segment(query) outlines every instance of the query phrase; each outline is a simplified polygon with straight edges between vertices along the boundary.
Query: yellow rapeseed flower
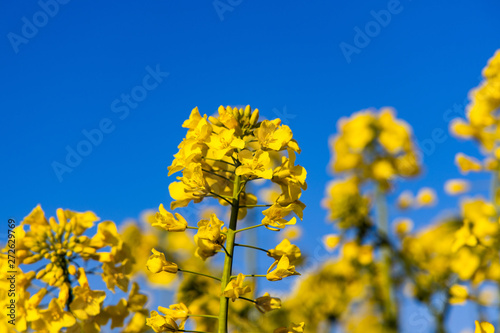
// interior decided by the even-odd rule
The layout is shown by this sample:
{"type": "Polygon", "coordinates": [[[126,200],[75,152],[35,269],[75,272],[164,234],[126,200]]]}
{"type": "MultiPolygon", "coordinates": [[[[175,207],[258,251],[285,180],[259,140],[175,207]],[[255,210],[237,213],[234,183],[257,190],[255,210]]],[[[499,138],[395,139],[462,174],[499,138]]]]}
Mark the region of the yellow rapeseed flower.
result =
{"type": "Polygon", "coordinates": [[[464,155],[466,154],[458,153],[455,158],[455,162],[457,165],[461,173],[466,174],[472,171],[477,172],[482,170],[482,166],[478,160],[472,157],[471,157],[464,155]]]}
{"type": "Polygon", "coordinates": [[[301,333],[305,332],[305,324],[306,323],[302,322],[298,324],[292,323],[291,324],[288,328],[284,327],[279,328],[273,331],[275,332],[272,333],[301,333]]]}
{"type": "Polygon", "coordinates": [[[196,255],[204,260],[216,254],[220,250],[226,239],[224,232],[221,228],[224,224],[224,222],[218,219],[215,214],[212,214],[209,220],[202,220],[198,222],[198,232],[194,237],[196,245],[197,243],[196,255]]]}
{"type": "Polygon", "coordinates": [[[468,296],[468,289],[464,286],[459,285],[455,284],[456,285],[451,286],[450,291],[449,289],[450,298],[449,300],[450,304],[460,305],[464,304],[467,300],[468,296]]]}
{"type": "Polygon", "coordinates": [[[445,183],[444,188],[446,193],[450,195],[458,195],[467,192],[469,189],[469,182],[465,180],[459,179],[450,179],[445,183]]]}
{"type": "Polygon", "coordinates": [[[323,235],[322,241],[323,239],[323,243],[328,252],[331,252],[337,247],[341,240],[341,238],[339,235],[335,234],[328,234],[324,236],[323,235]]]}
{"type": "Polygon", "coordinates": [[[162,228],[167,231],[176,232],[184,231],[187,227],[188,223],[179,213],[175,213],[175,219],[173,214],[169,212],[164,208],[163,204],[160,204],[159,208],[159,212],[157,212],[155,216],[156,222],[151,225],[153,226],[157,226],[162,228]]]}
{"type": "Polygon", "coordinates": [[[417,204],[421,207],[427,207],[434,206],[436,203],[437,198],[434,190],[430,188],[423,188],[419,190],[417,194],[416,199],[417,204]]]}
{"type": "Polygon", "coordinates": [[[493,333],[495,332],[495,328],[494,327],[491,323],[475,321],[475,333],[493,333]]]}
{"type": "Polygon", "coordinates": [[[264,295],[255,299],[255,304],[257,309],[262,313],[268,312],[276,309],[280,309],[281,307],[281,301],[279,298],[271,297],[269,293],[266,292],[264,295]]]}
{"type": "Polygon", "coordinates": [[[283,255],[280,259],[275,261],[268,270],[266,277],[269,281],[276,281],[281,280],[286,277],[293,275],[299,275],[301,274],[295,271],[295,266],[291,265],[289,260],[287,256],[283,255]]]}
{"type": "Polygon", "coordinates": [[[153,248],[152,250],[153,254],[149,258],[147,262],[147,268],[153,273],[158,273],[164,271],[170,273],[177,273],[178,269],[178,267],[175,263],[167,261],[164,254],[160,252],[153,248]]]}
{"type": "Polygon", "coordinates": [[[245,276],[241,273],[239,273],[237,277],[229,282],[224,290],[224,296],[231,299],[233,302],[242,295],[243,295],[250,292],[251,290],[250,286],[246,285],[247,286],[243,286],[243,282],[245,278],[245,276]]]}
{"type": "Polygon", "coordinates": [[[278,260],[284,255],[288,257],[289,261],[291,264],[296,262],[301,256],[301,252],[299,248],[295,245],[290,243],[291,242],[287,239],[283,239],[275,248],[268,251],[268,255],[276,260],[278,260]]]}

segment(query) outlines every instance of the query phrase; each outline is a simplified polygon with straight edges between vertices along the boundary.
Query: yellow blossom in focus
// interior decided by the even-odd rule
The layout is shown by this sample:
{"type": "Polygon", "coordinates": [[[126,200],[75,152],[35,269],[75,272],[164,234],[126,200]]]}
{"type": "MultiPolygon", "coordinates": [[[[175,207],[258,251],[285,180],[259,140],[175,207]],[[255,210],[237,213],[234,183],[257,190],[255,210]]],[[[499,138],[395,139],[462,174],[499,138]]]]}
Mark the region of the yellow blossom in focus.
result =
{"type": "Polygon", "coordinates": [[[258,151],[253,154],[248,150],[243,150],[239,152],[239,159],[241,164],[235,171],[236,175],[243,175],[266,179],[271,179],[273,176],[273,170],[270,168],[271,164],[269,153],[261,150],[258,151]]]}
{"type": "Polygon", "coordinates": [[[269,149],[279,151],[285,148],[289,145],[291,149],[292,148],[297,151],[299,147],[295,144],[291,145],[290,144],[293,136],[292,132],[288,126],[284,125],[280,125],[281,120],[277,119],[273,121],[265,120],[261,123],[259,128],[254,131],[254,134],[257,138],[260,145],[262,149],[269,149]]]}
{"type": "Polygon", "coordinates": [[[243,286],[243,282],[245,277],[241,272],[236,278],[231,280],[228,284],[224,290],[224,296],[231,299],[233,302],[242,295],[243,295],[250,292],[251,290],[250,286],[243,286]]]}
{"type": "Polygon", "coordinates": [[[296,262],[301,256],[301,252],[299,248],[295,245],[291,244],[289,240],[288,239],[284,239],[283,241],[278,244],[275,248],[268,251],[268,255],[276,260],[278,260],[283,256],[287,256],[288,259],[291,264],[296,262]]]}
{"type": "Polygon", "coordinates": [[[215,214],[212,214],[209,220],[202,220],[198,222],[198,231],[195,236],[195,243],[197,244],[196,255],[204,260],[216,254],[217,251],[221,250],[226,238],[224,231],[220,229],[225,223],[217,218],[215,214]]]}
{"type": "Polygon", "coordinates": [[[175,263],[167,261],[164,254],[154,249],[152,249],[153,255],[151,255],[147,262],[147,268],[153,273],[158,273],[163,271],[176,274],[178,270],[178,266],[175,263]]]}
{"type": "Polygon", "coordinates": [[[287,225],[293,225],[297,222],[295,217],[288,221],[285,219],[292,211],[301,218],[304,205],[300,203],[292,203],[286,206],[282,206],[279,204],[275,204],[270,207],[262,212],[265,217],[262,222],[267,228],[272,229],[283,229],[287,225]]]}
{"type": "Polygon", "coordinates": [[[242,149],[245,147],[245,143],[242,139],[235,137],[235,129],[227,129],[223,128],[219,133],[213,133],[210,137],[210,139],[207,143],[207,145],[211,150],[213,158],[219,160],[223,158],[224,156],[229,155],[236,149],[242,149]]]}
{"type": "Polygon", "coordinates": [[[146,318],[146,324],[152,328],[156,332],[178,332],[179,329],[183,329],[183,326],[178,325],[173,318],[160,315],[157,311],[151,311],[150,318],[146,318]]]}
{"type": "Polygon", "coordinates": [[[160,204],[159,208],[159,212],[157,212],[155,216],[156,222],[151,225],[153,226],[157,226],[162,228],[168,231],[173,232],[184,231],[188,224],[186,220],[179,214],[175,212],[175,219],[173,214],[169,212],[164,208],[163,204],[160,204]]]}
{"type": "Polygon", "coordinates": [[[160,306],[157,308],[168,317],[172,318],[176,320],[186,321],[190,313],[189,309],[187,307],[184,303],[181,303],[177,304],[173,304],[168,307],[170,308],[167,308],[160,306]]]}
{"type": "Polygon", "coordinates": [[[64,311],[63,306],[59,303],[57,299],[52,299],[49,304],[48,308],[40,311],[41,319],[48,329],[49,333],[59,333],[63,327],[70,327],[74,325],[76,321],[74,316],[70,312],[64,311]]]}
{"type": "Polygon", "coordinates": [[[286,277],[293,275],[299,275],[301,274],[295,271],[295,266],[291,265],[289,260],[287,256],[283,255],[280,259],[275,261],[268,270],[266,277],[269,281],[276,281],[281,280],[286,277]]]}
{"type": "Polygon", "coordinates": [[[174,182],[169,185],[169,191],[171,196],[175,201],[171,203],[171,209],[174,209],[178,207],[185,207],[192,200],[195,202],[200,202],[204,197],[210,193],[210,187],[207,182],[203,173],[201,164],[197,163],[189,163],[183,171],[183,177],[176,177],[181,182],[174,182]]]}
{"type": "Polygon", "coordinates": [[[80,319],[87,319],[91,316],[96,316],[100,311],[101,304],[104,300],[107,294],[103,291],[95,291],[90,289],[86,276],[85,272],[83,268],[79,268],[79,279],[80,286],[76,286],[73,290],[73,294],[74,298],[70,305],[70,309],[72,313],[76,317],[80,319]]]}

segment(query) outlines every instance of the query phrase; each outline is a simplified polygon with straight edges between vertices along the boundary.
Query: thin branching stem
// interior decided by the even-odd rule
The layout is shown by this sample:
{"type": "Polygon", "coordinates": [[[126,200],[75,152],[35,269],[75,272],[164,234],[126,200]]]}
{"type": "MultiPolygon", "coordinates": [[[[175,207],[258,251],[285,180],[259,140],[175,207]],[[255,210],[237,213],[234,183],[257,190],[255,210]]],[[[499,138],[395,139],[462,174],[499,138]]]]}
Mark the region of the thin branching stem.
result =
{"type": "Polygon", "coordinates": [[[204,169],[202,169],[202,171],[224,179],[232,183],[233,181],[230,179],[222,175],[216,173],[212,171],[204,169]]]}
{"type": "Polygon", "coordinates": [[[240,229],[235,231],[235,233],[238,233],[243,231],[252,229],[257,228],[265,225],[263,224],[258,224],[260,225],[256,225],[249,227],[240,229]]]}
{"type": "Polygon", "coordinates": [[[232,206],[234,204],[224,196],[218,194],[214,192],[210,192],[210,194],[211,194],[215,197],[217,197],[225,201],[230,205],[232,206]]]}
{"type": "Polygon", "coordinates": [[[221,279],[217,277],[202,273],[191,271],[179,268],[178,271],[186,273],[195,274],[193,275],[198,275],[206,277],[220,281],[221,281],[221,279]]]}
{"type": "Polygon", "coordinates": [[[259,247],[257,247],[250,245],[235,243],[235,246],[246,247],[246,248],[250,248],[262,251],[267,253],[267,254],[271,253],[269,251],[259,247]]]}
{"type": "Polygon", "coordinates": [[[241,296],[237,298],[242,299],[253,303],[257,303],[256,300],[254,300],[244,297],[241,296]]]}

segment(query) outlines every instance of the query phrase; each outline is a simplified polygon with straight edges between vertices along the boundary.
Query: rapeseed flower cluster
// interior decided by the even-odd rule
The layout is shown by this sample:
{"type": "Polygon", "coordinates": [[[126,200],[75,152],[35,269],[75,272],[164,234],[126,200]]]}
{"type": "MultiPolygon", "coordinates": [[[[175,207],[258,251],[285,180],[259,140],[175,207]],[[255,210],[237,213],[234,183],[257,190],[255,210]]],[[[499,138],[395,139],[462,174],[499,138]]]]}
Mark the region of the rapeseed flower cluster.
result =
{"type": "Polygon", "coordinates": [[[259,111],[249,107],[236,108],[220,106],[216,116],[201,115],[197,108],[193,109],[189,118],[181,125],[187,129],[186,136],[180,144],[178,153],[174,155],[174,160],[169,168],[169,175],[183,172],[169,187],[170,196],[174,199],[170,206],[172,210],[187,206],[190,202],[199,203],[208,198],[215,198],[221,205],[230,207],[230,217],[228,223],[215,213],[199,221],[196,226],[191,226],[181,214],[169,212],[161,203],[152,226],[174,233],[183,232],[187,229],[197,230],[193,240],[196,245],[194,255],[204,261],[220,253],[225,254],[222,276],[218,277],[198,271],[188,270],[176,263],[167,260],[165,255],[155,249],[147,262],[147,267],[152,273],[167,272],[173,274],[180,272],[203,276],[220,282],[219,307],[219,316],[207,314],[193,314],[187,310],[184,318],[178,318],[162,310],[163,315],[153,311],[147,323],[156,332],[174,332],[182,330],[188,317],[201,317],[217,319],[219,332],[227,332],[228,322],[228,300],[234,301],[240,299],[253,303],[259,311],[270,311],[280,307],[281,301],[267,294],[255,299],[244,297],[252,292],[251,285],[245,282],[246,278],[264,277],[271,281],[278,281],[293,275],[300,275],[293,264],[300,258],[300,249],[285,238],[275,249],[267,250],[248,244],[241,244],[234,242],[238,233],[262,226],[274,231],[278,231],[296,223],[296,218],[302,219],[305,206],[300,200],[302,193],[307,187],[305,169],[296,163],[296,154],[301,151],[289,127],[281,124],[281,119],[259,121],[259,111]],[[274,260],[266,274],[245,274],[231,275],[236,246],[251,248],[264,251],[274,260]],[[258,179],[270,181],[279,187],[279,193],[271,204],[261,203],[252,191],[249,183],[258,179]],[[238,221],[244,218],[251,208],[264,208],[261,223],[238,229],[238,221]]]}
{"type": "MultiPolygon", "coordinates": [[[[21,306],[16,321],[16,330],[20,332],[100,332],[102,327],[111,321],[111,328],[123,326],[124,332],[143,332],[146,312],[144,308],[147,298],[139,292],[139,287],[135,282],[127,299],[123,298],[116,304],[105,304],[106,291],[93,289],[87,277],[88,274],[99,274],[107,289],[114,293],[116,286],[124,292],[128,291],[130,283],[129,277],[133,261],[129,247],[121,238],[114,223],[110,221],[105,221],[98,224],[97,233],[91,236],[87,235],[89,230],[99,218],[92,212],[76,212],[69,210],[58,209],[55,217],[46,218],[45,213],[38,205],[15,229],[16,239],[15,258],[21,266],[21,271],[16,279],[23,282],[18,286],[17,303],[21,306]],[[131,318],[126,326],[123,322],[130,314],[131,318]]],[[[1,297],[2,308],[7,298],[1,297]]]]}

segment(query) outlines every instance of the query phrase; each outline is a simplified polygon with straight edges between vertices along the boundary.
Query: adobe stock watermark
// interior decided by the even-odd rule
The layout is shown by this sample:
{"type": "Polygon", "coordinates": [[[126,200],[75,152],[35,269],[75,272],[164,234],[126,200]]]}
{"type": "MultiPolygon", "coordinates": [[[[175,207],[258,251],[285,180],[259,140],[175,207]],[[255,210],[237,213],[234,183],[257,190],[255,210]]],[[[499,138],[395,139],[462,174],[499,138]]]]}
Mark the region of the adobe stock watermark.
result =
{"type": "Polygon", "coordinates": [[[224,13],[229,12],[233,12],[236,7],[240,5],[243,1],[244,0],[214,0],[212,4],[220,20],[220,21],[224,21],[224,13]]]}
{"type": "Polygon", "coordinates": [[[372,10],[371,9],[370,14],[373,19],[366,23],[363,28],[356,26],[353,29],[355,33],[352,44],[343,41],[339,45],[341,52],[349,65],[352,61],[353,54],[360,54],[362,50],[368,46],[374,38],[375,38],[381,33],[382,29],[387,27],[391,23],[393,16],[401,13],[404,9],[399,0],[389,0],[387,4],[387,9],[382,9],[378,11],[372,10]]]}
{"type": "Polygon", "coordinates": [[[282,122],[281,123],[288,126],[290,125],[290,120],[294,119],[297,116],[294,114],[289,114],[287,110],[287,106],[286,105],[282,108],[284,109],[281,111],[277,108],[273,108],[272,112],[279,118],[280,118],[282,122]]]}
{"type": "Polygon", "coordinates": [[[53,18],[59,13],[60,5],[68,4],[71,0],[41,0],[37,2],[40,9],[37,11],[29,18],[25,16],[21,17],[22,25],[19,34],[10,31],[6,36],[16,54],[20,51],[19,47],[24,44],[28,44],[30,40],[37,36],[39,30],[47,25],[51,18],[53,18]]]}
{"type": "MultiPolygon", "coordinates": [[[[117,122],[108,117],[104,117],[99,121],[97,126],[89,130],[85,129],[81,131],[83,139],[73,146],[68,145],[65,147],[66,151],[66,156],[63,163],[55,160],[50,164],[59,182],[63,182],[63,176],[67,173],[72,173],[74,169],[80,165],[85,157],[88,157],[93,151],[97,147],[103,142],[104,138],[115,130],[117,122]]],[[[155,69],[149,66],[145,68],[147,73],[143,78],[140,84],[133,87],[129,93],[123,93],[117,98],[112,101],[110,106],[111,112],[117,116],[119,120],[124,121],[130,114],[131,110],[136,109],[139,105],[139,103],[145,100],[150,92],[157,88],[170,73],[160,71],[160,65],[156,65],[155,69]]]]}

